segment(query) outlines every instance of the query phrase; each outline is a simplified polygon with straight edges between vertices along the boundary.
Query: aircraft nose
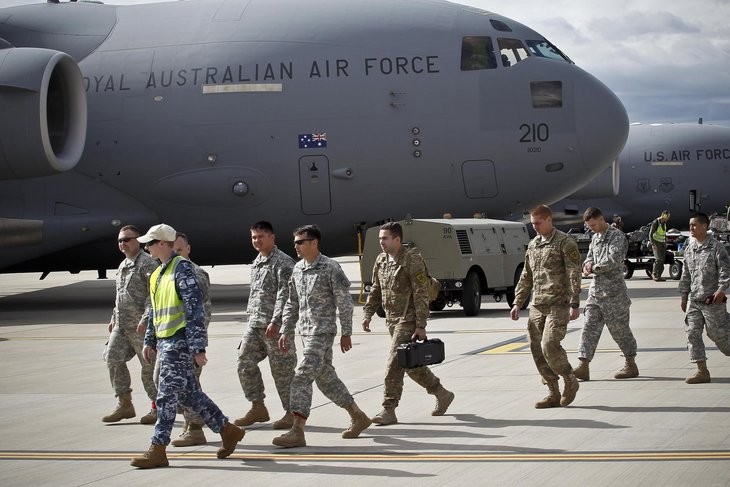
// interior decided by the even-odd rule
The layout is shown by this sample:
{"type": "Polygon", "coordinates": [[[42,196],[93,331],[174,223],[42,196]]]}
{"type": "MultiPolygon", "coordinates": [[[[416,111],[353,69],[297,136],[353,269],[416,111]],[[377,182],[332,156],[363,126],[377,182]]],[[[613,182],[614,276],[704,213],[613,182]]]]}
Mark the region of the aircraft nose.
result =
{"type": "Polygon", "coordinates": [[[584,72],[575,85],[575,118],[582,159],[585,171],[594,177],[605,170],[618,156],[626,142],[629,130],[629,122],[627,113],[623,105],[616,95],[605,85],[587,72],[584,72]]]}

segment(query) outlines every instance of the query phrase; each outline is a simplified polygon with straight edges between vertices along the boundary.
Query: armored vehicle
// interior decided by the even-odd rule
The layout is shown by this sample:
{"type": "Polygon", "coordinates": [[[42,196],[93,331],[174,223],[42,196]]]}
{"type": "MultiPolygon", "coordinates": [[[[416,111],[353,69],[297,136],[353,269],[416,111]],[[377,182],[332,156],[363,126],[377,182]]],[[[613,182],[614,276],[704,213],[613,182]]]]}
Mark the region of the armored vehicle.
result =
{"type": "MultiPolygon", "coordinates": [[[[429,274],[442,284],[437,298],[430,303],[430,310],[439,311],[458,302],[463,308],[465,315],[474,316],[479,312],[483,295],[492,295],[497,302],[505,298],[511,307],[515,296],[515,289],[524,265],[524,258],[529,239],[527,229],[523,223],[488,219],[469,219],[409,219],[398,222],[403,226],[403,243],[408,247],[417,247],[424,259],[429,274]]],[[[378,240],[379,227],[372,227],[366,231],[361,262],[362,282],[367,293],[372,283],[372,270],[376,259],[381,250],[378,240]]]]}

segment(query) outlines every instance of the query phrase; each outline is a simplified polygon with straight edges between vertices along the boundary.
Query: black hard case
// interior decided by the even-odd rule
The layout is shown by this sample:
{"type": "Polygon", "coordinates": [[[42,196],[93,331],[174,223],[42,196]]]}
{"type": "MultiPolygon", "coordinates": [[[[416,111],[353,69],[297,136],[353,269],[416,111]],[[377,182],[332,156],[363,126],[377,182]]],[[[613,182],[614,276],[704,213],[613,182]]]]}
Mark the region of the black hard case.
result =
{"type": "Polygon", "coordinates": [[[397,349],[397,358],[399,366],[406,369],[435,364],[440,363],[444,360],[445,356],[444,343],[439,339],[429,339],[422,342],[412,342],[399,345],[397,349]]]}

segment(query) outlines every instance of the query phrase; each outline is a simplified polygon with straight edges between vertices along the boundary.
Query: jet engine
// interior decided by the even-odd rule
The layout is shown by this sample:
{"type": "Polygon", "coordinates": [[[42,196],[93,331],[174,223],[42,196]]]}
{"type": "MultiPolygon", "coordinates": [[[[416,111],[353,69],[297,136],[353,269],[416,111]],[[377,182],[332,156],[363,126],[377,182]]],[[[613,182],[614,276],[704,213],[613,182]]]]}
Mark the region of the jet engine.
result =
{"type": "Polygon", "coordinates": [[[570,196],[571,199],[591,199],[617,196],[619,192],[620,181],[619,160],[614,160],[611,166],[592,180],[585,186],[570,196]]]}
{"type": "MultiPolygon", "coordinates": [[[[81,72],[76,62],[66,53],[49,49],[8,47],[0,50],[0,179],[5,180],[41,177],[72,169],[79,162],[85,145],[87,122],[87,104],[81,72]]],[[[8,43],[0,42],[0,47],[8,43]]]]}

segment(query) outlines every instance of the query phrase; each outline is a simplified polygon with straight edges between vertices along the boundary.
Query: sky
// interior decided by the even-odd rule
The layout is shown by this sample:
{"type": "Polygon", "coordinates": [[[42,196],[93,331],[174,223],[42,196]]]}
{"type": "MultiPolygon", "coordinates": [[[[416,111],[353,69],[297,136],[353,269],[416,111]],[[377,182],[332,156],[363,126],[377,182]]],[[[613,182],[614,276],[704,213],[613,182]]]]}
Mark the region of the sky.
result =
{"type": "MultiPolygon", "coordinates": [[[[696,122],[701,116],[706,124],[730,125],[730,0],[549,0],[511,0],[507,1],[485,0],[461,0],[459,3],[484,9],[516,20],[534,29],[556,45],[579,66],[598,78],[617,94],[626,108],[631,122],[653,123],[658,122],[696,122]]],[[[106,0],[110,4],[150,3],[154,0],[106,0]]],[[[36,2],[32,0],[0,0],[0,6],[36,2]]]]}

